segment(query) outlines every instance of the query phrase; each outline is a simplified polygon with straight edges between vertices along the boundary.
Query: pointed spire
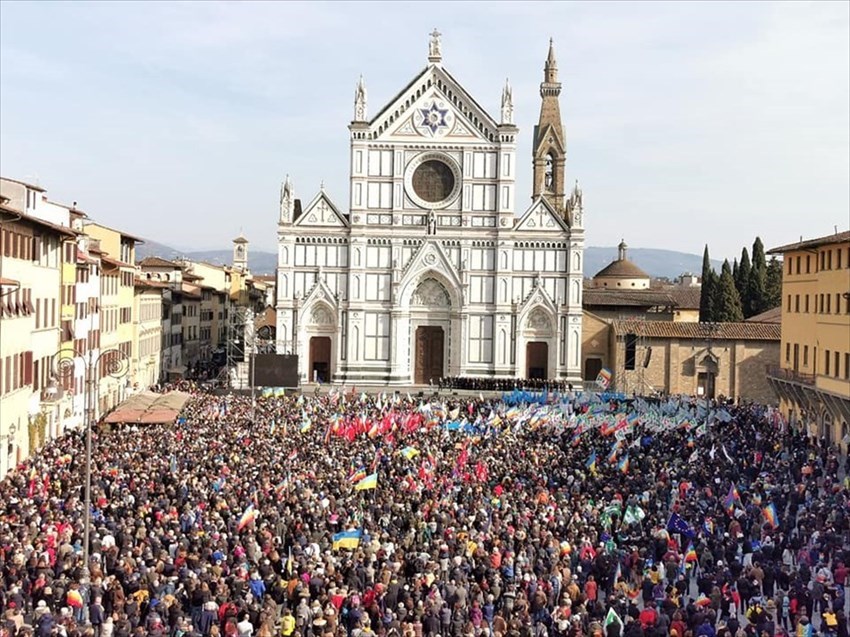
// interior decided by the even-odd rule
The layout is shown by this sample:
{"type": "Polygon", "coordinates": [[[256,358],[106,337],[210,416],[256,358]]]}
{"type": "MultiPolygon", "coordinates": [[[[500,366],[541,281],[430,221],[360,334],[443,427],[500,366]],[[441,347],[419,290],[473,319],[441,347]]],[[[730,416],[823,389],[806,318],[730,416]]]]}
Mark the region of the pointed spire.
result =
{"type": "Polygon", "coordinates": [[[361,73],[355,92],[354,109],[354,121],[358,122],[367,121],[367,93],[364,80],[361,73]]]}
{"type": "Polygon", "coordinates": [[[293,185],[289,175],[287,174],[284,181],[281,186],[280,203],[280,223],[289,223],[293,217],[295,199],[293,185]]]}
{"type": "Polygon", "coordinates": [[[553,39],[550,38],[548,54],[544,67],[544,79],[545,83],[554,84],[558,82],[557,62],[555,56],[553,39]]]}
{"type": "Polygon", "coordinates": [[[506,82],[502,92],[501,105],[501,124],[513,124],[513,112],[512,89],[507,78],[506,77],[506,82]]]}

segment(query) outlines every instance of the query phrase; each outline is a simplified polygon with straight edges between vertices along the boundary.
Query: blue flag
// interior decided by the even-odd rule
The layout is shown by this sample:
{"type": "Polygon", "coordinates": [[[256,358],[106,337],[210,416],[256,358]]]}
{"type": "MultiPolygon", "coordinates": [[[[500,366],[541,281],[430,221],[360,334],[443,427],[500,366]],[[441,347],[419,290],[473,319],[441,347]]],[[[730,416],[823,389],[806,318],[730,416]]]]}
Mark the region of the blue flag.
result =
{"type": "Polygon", "coordinates": [[[696,534],[694,530],[687,521],[682,518],[681,516],[674,512],[671,515],[666,528],[671,532],[682,534],[692,539],[696,534]]]}

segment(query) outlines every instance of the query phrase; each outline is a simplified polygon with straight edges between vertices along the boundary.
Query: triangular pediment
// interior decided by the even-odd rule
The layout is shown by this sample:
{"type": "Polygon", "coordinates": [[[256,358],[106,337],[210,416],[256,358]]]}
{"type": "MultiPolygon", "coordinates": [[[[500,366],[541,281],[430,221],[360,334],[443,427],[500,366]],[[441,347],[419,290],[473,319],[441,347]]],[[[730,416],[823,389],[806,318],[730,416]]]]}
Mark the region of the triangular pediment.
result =
{"type": "Polygon", "coordinates": [[[551,150],[562,157],[565,153],[565,146],[559,130],[551,124],[546,124],[541,128],[535,127],[535,144],[534,149],[537,157],[541,157],[547,155],[551,150]]]}
{"type": "Polygon", "coordinates": [[[538,281],[521,304],[519,312],[521,319],[520,323],[522,324],[522,319],[529,313],[538,308],[542,309],[544,313],[553,317],[557,316],[557,308],[549,295],[539,281],[538,281]]]}
{"type": "Polygon", "coordinates": [[[530,207],[522,216],[517,224],[514,228],[515,231],[534,232],[568,231],[569,227],[563,219],[552,207],[545,198],[538,196],[532,203],[530,207]]]}
{"type": "Polygon", "coordinates": [[[304,227],[308,226],[313,227],[348,227],[348,221],[328,196],[326,192],[322,189],[306,207],[296,221],[294,225],[304,227]]]}
{"type": "Polygon", "coordinates": [[[403,270],[397,290],[405,291],[411,282],[415,282],[422,278],[422,274],[429,271],[439,275],[455,290],[459,292],[462,288],[462,283],[458,274],[444,250],[436,240],[426,240],[421,245],[418,250],[408,262],[403,270]]]}
{"type": "Polygon", "coordinates": [[[370,139],[386,141],[430,141],[442,139],[454,141],[496,141],[498,125],[493,119],[444,68],[433,64],[425,69],[370,122],[370,139]]]}
{"type": "Polygon", "coordinates": [[[311,307],[320,305],[327,306],[327,309],[335,315],[338,310],[338,302],[334,294],[325,281],[323,276],[320,274],[311,288],[305,297],[301,305],[302,309],[302,315],[306,315],[307,312],[311,311],[311,307]]]}

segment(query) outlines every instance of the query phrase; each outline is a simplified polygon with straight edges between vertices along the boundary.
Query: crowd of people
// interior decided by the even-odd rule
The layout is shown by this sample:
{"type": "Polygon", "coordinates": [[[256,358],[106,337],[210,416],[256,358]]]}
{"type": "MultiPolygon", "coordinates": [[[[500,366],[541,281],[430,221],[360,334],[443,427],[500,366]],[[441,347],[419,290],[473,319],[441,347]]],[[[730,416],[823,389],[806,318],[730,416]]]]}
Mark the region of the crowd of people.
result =
{"type": "Polygon", "coordinates": [[[512,379],[477,377],[441,377],[437,384],[439,389],[455,389],[477,391],[496,391],[501,392],[515,390],[513,389],[540,391],[545,390],[563,392],[571,392],[575,389],[573,384],[566,381],[550,380],[537,378],[533,379],[527,378],[510,378],[512,379]]]}
{"type": "Polygon", "coordinates": [[[848,491],[841,456],[824,441],[812,440],[757,405],[718,407],[681,400],[653,406],[638,400],[604,400],[585,394],[546,395],[547,405],[516,405],[496,399],[343,394],[249,398],[196,392],[176,424],[94,432],[92,453],[91,528],[88,563],[84,563],[85,437],[76,431],[52,441],[0,482],[0,637],[18,636],[343,636],[770,637],[781,635],[847,637],[844,587],[848,561],[848,491]]]}

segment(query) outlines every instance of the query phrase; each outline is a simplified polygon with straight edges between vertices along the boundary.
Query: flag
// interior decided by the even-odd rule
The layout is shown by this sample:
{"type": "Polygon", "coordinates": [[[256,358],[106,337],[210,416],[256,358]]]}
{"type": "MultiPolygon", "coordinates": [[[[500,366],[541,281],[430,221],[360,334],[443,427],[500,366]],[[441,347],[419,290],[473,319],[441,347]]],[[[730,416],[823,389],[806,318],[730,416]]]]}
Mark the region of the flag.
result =
{"type": "Polygon", "coordinates": [[[672,512],[667,524],[667,529],[672,532],[678,533],[688,537],[692,537],[696,534],[689,523],[677,513],[672,512]]]}
{"type": "Polygon", "coordinates": [[[350,477],[349,481],[355,484],[366,478],[367,474],[364,466],[362,466],[355,470],[350,477]]]}
{"type": "Polygon", "coordinates": [[[628,473],[629,468],[630,464],[629,455],[624,455],[626,456],[622,457],[618,463],[618,469],[624,474],[628,473]]]}
{"type": "Polygon", "coordinates": [[[356,549],[359,545],[362,534],[362,529],[355,529],[353,530],[345,531],[332,535],[333,545],[333,550],[346,549],[356,549]]]}
{"type": "Polygon", "coordinates": [[[596,458],[597,460],[596,451],[595,448],[591,453],[587,460],[585,464],[586,468],[593,470],[597,469],[596,468],[596,458]]]}
{"type": "Polygon", "coordinates": [[[772,528],[776,528],[779,524],[777,511],[775,506],[772,502],[762,509],[766,521],[772,528]]]}
{"type": "Polygon", "coordinates": [[[288,552],[288,557],[286,563],[286,571],[287,575],[291,576],[293,568],[293,564],[292,549],[290,546],[288,552]]]}
{"type": "Polygon", "coordinates": [[[622,621],[616,612],[613,607],[609,608],[609,609],[604,621],[605,634],[608,635],[610,634],[607,629],[610,624],[615,624],[618,628],[618,634],[622,635],[623,625],[622,621]]]}
{"type": "Polygon", "coordinates": [[[626,525],[630,525],[636,523],[640,523],[646,515],[645,511],[639,505],[631,505],[626,508],[623,519],[623,520],[626,525]]]}
{"type": "Polygon", "coordinates": [[[684,562],[698,562],[698,557],[694,547],[693,542],[690,542],[686,551],[684,558],[684,562]]]}
{"type": "Polygon", "coordinates": [[[615,571],[613,580],[614,584],[618,583],[620,579],[622,576],[622,572],[621,563],[618,558],[616,569],[615,571]]]}
{"type": "Polygon", "coordinates": [[[403,448],[400,452],[406,459],[411,460],[415,457],[420,454],[419,450],[411,446],[406,446],[408,447],[403,448]]]}
{"type": "Polygon", "coordinates": [[[615,463],[617,459],[617,455],[622,444],[618,441],[612,445],[612,447],[610,451],[607,459],[609,464],[615,463]]]}
{"type": "Polygon", "coordinates": [[[612,373],[610,369],[606,368],[602,368],[599,372],[596,379],[596,384],[604,390],[608,388],[610,384],[612,377],[612,373]]]}
{"type": "Polygon", "coordinates": [[[170,460],[170,469],[171,473],[176,473],[177,471],[177,463],[176,456],[172,453],[170,460]]]}
{"type": "Polygon", "coordinates": [[[253,504],[250,504],[245,510],[239,520],[237,527],[237,531],[240,532],[252,522],[253,522],[257,515],[253,504]]]}
{"type": "Polygon", "coordinates": [[[355,488],[356,491],[375,489],[377,486],[377,473],[372,473],[356,483],[355,488]]]}
{"type": "Polygon", "coordinates": [[[707,517],[703,523],[703,529],[705,533],[709,535],[713,535],[715,530],[715,525],[713,520],[711,517],[707,517]]]}
{"type": "Polygon", "coordinates": [[[733,482],[730,486],[729,492],[724,500],[723,505],[728,514],[731,515],[734,513],[735,505],[740,502],[740,496],[736,487],[733,482]]]}

